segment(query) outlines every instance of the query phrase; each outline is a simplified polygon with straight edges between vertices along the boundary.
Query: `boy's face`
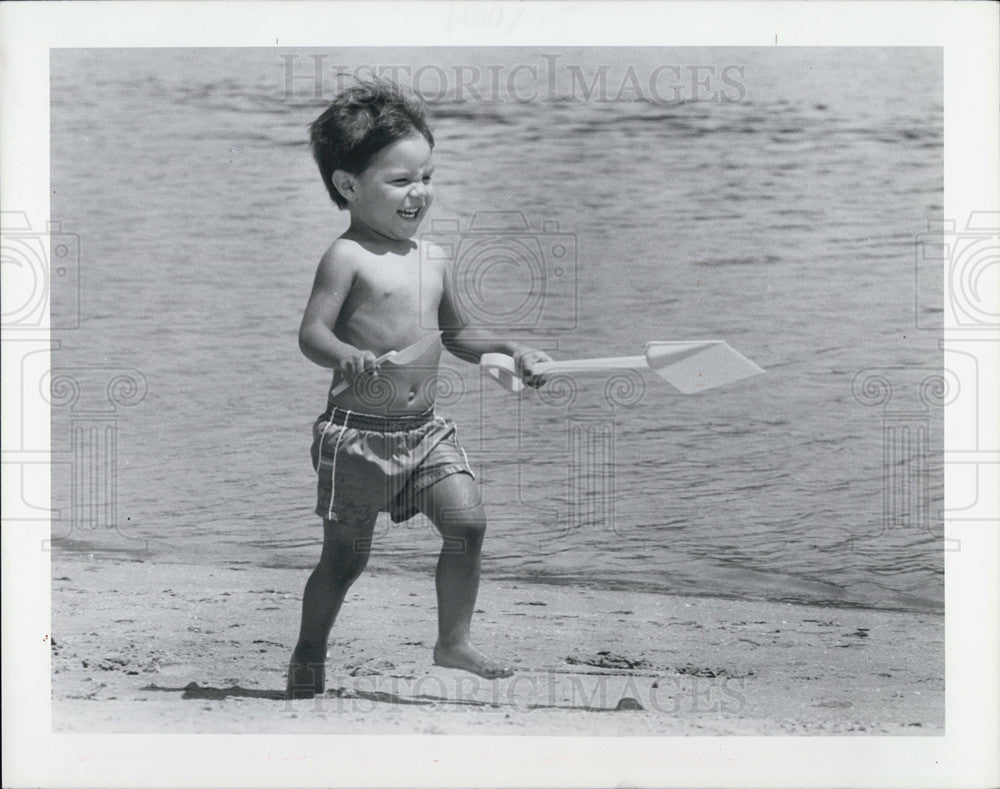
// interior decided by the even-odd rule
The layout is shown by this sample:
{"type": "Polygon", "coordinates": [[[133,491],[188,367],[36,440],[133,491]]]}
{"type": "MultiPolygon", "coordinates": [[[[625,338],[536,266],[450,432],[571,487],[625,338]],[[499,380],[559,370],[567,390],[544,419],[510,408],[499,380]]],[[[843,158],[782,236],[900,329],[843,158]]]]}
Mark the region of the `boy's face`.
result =
{"type": "Polygon", "coordinates": [[[354,178],[354,193],[349,205],[353,222],[359,222],[378,234],[394,240],[407,240],[415,234],[433,200],[433,189],[431,185],[432,161],[432,150],[426,139],[417,132],[408,137],[401,139],[379,152],[364,171],[354,178]]]}

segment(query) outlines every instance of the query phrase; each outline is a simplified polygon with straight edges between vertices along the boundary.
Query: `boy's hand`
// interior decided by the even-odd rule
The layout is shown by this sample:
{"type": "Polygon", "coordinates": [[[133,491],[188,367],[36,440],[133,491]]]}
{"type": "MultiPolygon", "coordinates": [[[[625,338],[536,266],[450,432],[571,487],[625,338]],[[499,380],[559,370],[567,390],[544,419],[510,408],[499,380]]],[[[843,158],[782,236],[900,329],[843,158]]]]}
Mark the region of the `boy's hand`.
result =
{"type": "Polygon", "coordinates": [[[530,348],[526,348],[516,352],[513,357],[519,374],[526,385],[535,388],[539,388],[545,383],[541,375],[534,372],[535,366],[554,361],[544,352],[530,348]]]}
{"type": "Polygon", "coordinates": [[[342,357],[340,361],[340,369],[347,380],[352,383],[362,374],[367,373],[378,373],[379,369],[377,362],[377,358],[373,352],[355,349],[355,351],[342,357]]]}

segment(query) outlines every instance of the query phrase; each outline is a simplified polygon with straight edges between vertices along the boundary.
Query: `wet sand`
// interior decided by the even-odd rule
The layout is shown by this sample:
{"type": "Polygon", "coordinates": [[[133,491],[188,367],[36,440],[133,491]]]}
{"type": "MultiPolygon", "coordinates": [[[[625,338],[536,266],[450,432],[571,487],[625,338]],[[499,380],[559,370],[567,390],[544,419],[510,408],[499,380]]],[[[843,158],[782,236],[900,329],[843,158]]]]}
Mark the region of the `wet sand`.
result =
{"type": "Polygon", "coordinates": [[[517,668],[513,678],[490,681],[431,663],[436,621],[433,580],[369,571],[352,588],[331,639],[325,696],[292,702],[283,700],[286,666],[296,637],[304,570],[185,565],[53,556],[52,619],[52,727],[55,732],[625,735],[942,735],[944,724],[944,618],[930,614],[808,606],[523,584],[484,578],[473,633],[476,645],[517,668]]]}

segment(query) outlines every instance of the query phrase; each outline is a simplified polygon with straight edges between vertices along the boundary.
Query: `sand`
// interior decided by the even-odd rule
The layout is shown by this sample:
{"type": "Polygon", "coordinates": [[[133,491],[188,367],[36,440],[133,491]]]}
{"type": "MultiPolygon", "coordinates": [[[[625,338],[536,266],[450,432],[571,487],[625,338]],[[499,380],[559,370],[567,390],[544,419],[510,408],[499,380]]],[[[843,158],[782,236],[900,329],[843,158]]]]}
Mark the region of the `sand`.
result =
{"type": "Polygon", "coordinates": [[[353,586],[332,637],[327,666],[327,694],[312,700],[284,701],[286,666],[296,637],[301,593],[307,570],[207,566],[54,556],[52,600],[52,727],[55,732],[628,735],[936,735],[944,728],[944,629],[941,615],[823,607],[513,583],[484,577],[473,632],[476,645],[516,666],[514,678],[490,681],[432,664],[435,625],[434,580],[370,571],[353,586]]]}

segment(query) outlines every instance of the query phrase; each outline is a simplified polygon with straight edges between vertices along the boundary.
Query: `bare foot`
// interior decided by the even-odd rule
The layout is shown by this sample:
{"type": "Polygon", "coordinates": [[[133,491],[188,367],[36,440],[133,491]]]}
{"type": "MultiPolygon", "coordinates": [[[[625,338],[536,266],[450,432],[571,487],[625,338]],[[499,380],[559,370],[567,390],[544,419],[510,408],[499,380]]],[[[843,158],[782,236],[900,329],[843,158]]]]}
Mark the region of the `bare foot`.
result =
{"type": "Polygon", "coordinates": [[[304,662],[294,654],[289,666],[285,698],[290,700],[299,699],[310,699],[317,695],[323,694],[325,689],[325,661],[316,661],[304,662]]]}
{"type": "Polygon", "coordinates": [[[470,644],[456,645],[447,647],[437,644],[434,649],[434,663],[440,666],[465,670],[488,679],[494,679],[508,677],[514,673],[512,669],[500,663],[490,659],[470,644]]]}

